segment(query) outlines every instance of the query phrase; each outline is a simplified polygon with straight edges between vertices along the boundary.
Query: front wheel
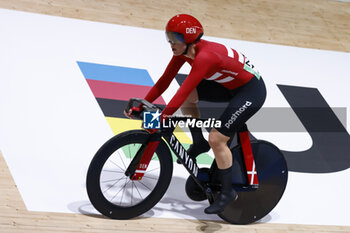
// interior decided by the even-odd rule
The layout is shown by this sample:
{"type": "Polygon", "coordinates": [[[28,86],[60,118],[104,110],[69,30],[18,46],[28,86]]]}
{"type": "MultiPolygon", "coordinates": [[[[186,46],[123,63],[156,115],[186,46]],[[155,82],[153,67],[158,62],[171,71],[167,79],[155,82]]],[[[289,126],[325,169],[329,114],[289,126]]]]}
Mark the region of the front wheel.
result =
{"type": "Polygon", "coordinates": [[[94,157],[88,169],[86,185],[89,198],[93,206],[102,214],[108,217],[116,219],[128,219],[139,216],[152,208],[162,197],[166,191],[171,181],[173,167],[173,163],[169,149],[162,140],[158,146],[142,179],[140,180],[132,180],[124,174],[126,170],[141,146],[147,142],[149,135],[146,131],[140,130],[131,130],[115,136],[105,143],[98,151],[94,157]]]}

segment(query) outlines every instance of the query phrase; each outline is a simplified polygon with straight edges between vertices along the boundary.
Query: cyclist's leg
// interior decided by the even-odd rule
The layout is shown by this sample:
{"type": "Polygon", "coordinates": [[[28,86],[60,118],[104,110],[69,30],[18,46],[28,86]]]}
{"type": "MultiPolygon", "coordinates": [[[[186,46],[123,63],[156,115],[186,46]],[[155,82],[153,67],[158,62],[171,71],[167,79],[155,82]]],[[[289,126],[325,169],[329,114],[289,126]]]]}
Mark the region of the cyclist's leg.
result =
{"type": "MultiPolygon", "coordinates": [[[[202,100],[214,102],[223,102],[228,101],[231,97],[229,91],[221,85],[213,81],[202,80],[200,84],[194,89],[181,107],[181,110],[184,115],[190,116],[196,118],[200,118],[200,113],[197,104],[198,100],[202,100]]],[[[200,154],[206,152],[210,149],[208,142],[204,139],[201,128],[191,127],[190,129],[193,141],[193,143],[188,150],[189,155],[194,159],[200,154]]]]}
{"type": "Polygon", "coordinates": [[[232,157],[231,152],[227,144],[230,137],[223,134],[214,128],[213,128],[209,135],[209,143],[214,153],[216,162],[218,167],[217,173],[217,177],[221,184],[221,192],[219,196],[210,206],[205,209],[205,213],[210,214],[216,214],[221,213],[228,204],[232,201],[238,198],[237,192],[232,188],[232,157]]]}
{"type": "MultiPolygon", "coordinates": [[[[191,131],[192,139],[193,143],[188,150],[187,149],[189,155],[191,156],[193,160],[200,154],[206,152],[210,149],[209,145],[203,136],[202,130],[201,128],[193,127],[189,127],[190,133],[191,131]]],[[[198,96],[197,89],[194,89],[185,101],[181,107],[181,112],[182,110],[183,115],[188,116],[195,118],[199,118],[200,117],[200,113],[197,104],[198,100],[198,96]]],[[[179,159],[177,162],[180,163],[179,159]]]]}
{"type": "Polygon", "coordinates": [[[209,138],[209,144],[212,149],[214,153],[217,165],[219,169],[224,169],[228,168],[232,166],[232,159],[231,152],[228,146],[227,147],[227,143],[230,138],[230,137],[224,135],[218,131],[214,128],[210,131],[209,138]]]}
{"type": "MultiPolygon", "coordinates": [[[[197,109],[192,113],[198,113],[196,117],[200,117],[199,111],[197,105],[198,100],[214,102],[228,102],[231,98],[231,93],[224,87],[218,83],[213,81],[209,81],[204,79],[200,83],[196,88],[191,94],[189,98],[188,97],[189,102],[192,102],[192,105],[188,104],[187,106],[195,107],[197,109]]],[[[201,129],[197,128],[191,128],[191,132],[193,136],[194,140],[194,144],[189,148],[189,154],[193,157],[195,157],[201,153],[207,152],[210,148],[208,143],[203,137],[201,129]]]]}
{"type": "Polygon", "coordinates": [[[222,124],[221,128],[214,129],[210,132],[209,139],[210,146],[213,150],[218,168],[218,177],[222,185],[221,193],[218,199],[207,208],[205,210],[206,213],[211,214],[216,214],[222,212],[226,205],[237,198],[237,193],[232,188],[231,180],[232,178],[232,158],[231,153],[227,145],[227,142],[232,135],[239,130],[240,127],[252,116],[260,109],[264,102],[266,97],[266,91],[264,83],[262,79],[259,80],[254,77],[251,81],[242,87],[235,91],[234,95],[220,118],[222,124]]]}
{"type": "Polygon", "coordinates": [[[233,96],[228,105],[222,114],[220,118],[222,124],[220,128],[216,128],[216,130],[212,130],[209,136],[209,142],[214,152],[217,164],[219,169],[225,169],[232,165],[232,157],[225,153],[228,149],[227,143],[228,139],[234,135],[262,106],[265,101],[266,97],[266,90],[265,85],[262,78],[258,79],[254,76],[248,83],[234,91],[233,96]],[[223,140],[226,143],[222,143],[223,140]]]}
{"type": "Polygon", "coordinates": [[[181,107],[181,110],[184,115],[189,116],[196,118],[199,118],[200,116],[200,115],[197,104],[198,100],[198,96],[197,89],[194,89],[190,94],[181,107]]]}
{"type": "Polygon", "coordinates": [[[234,90],[233,96],[228,105],[220,117],[222,124],[220,128],[216,128],[220,133],[224,135],[229,137],[234,135],[262,106],[264,104],[266,97],[266,90],[264,82],[262,78],[258,79],[254,76],[248,83],[238,89],[234,90]]]}

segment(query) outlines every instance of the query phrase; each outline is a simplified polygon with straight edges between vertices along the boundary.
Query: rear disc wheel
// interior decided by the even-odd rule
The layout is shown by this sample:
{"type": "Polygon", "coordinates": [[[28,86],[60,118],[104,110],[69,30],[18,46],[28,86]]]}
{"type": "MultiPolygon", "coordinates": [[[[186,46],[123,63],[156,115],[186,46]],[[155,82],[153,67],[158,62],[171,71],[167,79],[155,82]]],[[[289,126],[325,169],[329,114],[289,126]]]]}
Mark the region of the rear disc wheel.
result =
{"type": "MultiPolygon", "coordinates": [[[[259,184],[258,188],[254,188],[251,186],[233,185],[233,188],[238,192],[238,199],[227,206],[223,212],[218,215],[226,221],[235,224],[247,224],[258,221],[272,211],[272,210],[279,202],[286,188],[288,177],[288,168],[284,157],[281,151],[274,144],[261,140],[251,142],[254,157],[259,184]]],[[[241,149],[239,145],[231,150],[234,158],[236,156],[241,156],[241,149]]]]}

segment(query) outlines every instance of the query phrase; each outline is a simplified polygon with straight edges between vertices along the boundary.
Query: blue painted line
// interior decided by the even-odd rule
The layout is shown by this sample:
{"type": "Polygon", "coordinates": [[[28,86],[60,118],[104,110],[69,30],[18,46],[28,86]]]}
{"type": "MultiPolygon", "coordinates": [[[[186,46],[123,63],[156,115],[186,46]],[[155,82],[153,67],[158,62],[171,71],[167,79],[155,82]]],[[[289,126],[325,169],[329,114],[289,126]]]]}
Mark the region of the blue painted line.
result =
{"type": "Polygon", "coordinates": [[[143,69],[131,68],[127,67],[115,66],[100,64],[92,63],[77,61],[78,66],[86,79],[90,79],[94,80],[105,81],[120,83],[139,85],[150,86],[154,85],[153,81],[147,70],[143,69]]]}

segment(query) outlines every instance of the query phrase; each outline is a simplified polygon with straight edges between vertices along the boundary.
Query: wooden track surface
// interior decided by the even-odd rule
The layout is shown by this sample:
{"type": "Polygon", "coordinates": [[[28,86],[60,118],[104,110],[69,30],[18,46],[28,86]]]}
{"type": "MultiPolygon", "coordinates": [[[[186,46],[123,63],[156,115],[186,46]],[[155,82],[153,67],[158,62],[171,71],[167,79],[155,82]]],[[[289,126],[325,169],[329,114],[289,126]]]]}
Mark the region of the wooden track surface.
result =
{"type": "MultiPolygon", "coordinates": [[[[0,8],[11,9],[74,18],[150,28],[163,29],[168,19],[178,13],[189,13],[195,15],[204,25],[206,35],[252,41],[289,45],[294,46],[350,52],[350,3],[346,3],[327,0],[292,0],[288,1],[274,0],[212,0],[200,1],[190,0],[173,1],[169,0],[159,1],[131,0],[72,0],[0,0],[0,8]]],[[[6,164],[0,153],[0,232],[31,232],[35,233],[50,232],[209,232],[239,232],[243,233],[258,232],[288,232],[292,233],[309,232],[350,232],[350,227],[336,226],[322,226],[275,224],[254,224],[247,226],[234,226],[223,222],[151,218],[141,218],[125,221],[110,220],[99,216],[89,216],[78,214],[70,214],[35,212],[27,211],[6,164]]]]}
{"type": "Polygon", "coordinates": [[[0,7],[73,18],[127,25],[159,29],[163,30],[168,19],[178,13],[190,13],[197,17],[204,26],[206,35],[236,39],[305,47],[350,52],[350,3],[327,0],[223,0],[208,0],[204,1],[188,0],[148,0],[72,0],[0,0],[0,7]]]}
{"type": "Polygon", "coordinates": [[[236,232],[243,233],[279,233],[283,232],[294,233],[310,232],[325,233],[350,233],[350,227],[338,226],[323,226],[301,225],[275,224],[253,224],[245,226],[232,225],[224,222],[178,219],[150,218],[139,218],[131,220],[114,220],[108,219],[102,216],[91,216],[79,214],[69,214],[45,212],[39,212],[27,211],[6,164],[3,157],[0,152],[0,233],[16,233],[20,232],[33,233],[64,232],[96,232],[100,233],[113,232],[140,232],[144,233],[151,232],[158,232],[162,233],[169,232],[179,233],[206,232],[210,233],[217,232],[228,232],[232,233],[236,232]]]}

